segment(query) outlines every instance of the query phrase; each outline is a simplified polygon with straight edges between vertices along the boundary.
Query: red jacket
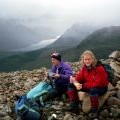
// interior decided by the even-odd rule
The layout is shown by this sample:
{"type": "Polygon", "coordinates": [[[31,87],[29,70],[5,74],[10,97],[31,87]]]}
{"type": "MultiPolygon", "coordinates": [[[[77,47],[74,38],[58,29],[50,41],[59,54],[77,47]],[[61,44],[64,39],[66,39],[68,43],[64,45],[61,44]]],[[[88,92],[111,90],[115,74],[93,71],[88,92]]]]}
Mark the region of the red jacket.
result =
{"type": "Polygon", "coordinates": [[[77,81],[82,84],[82,88],[84,89],[88,89],[88,90],[92,88],[96,88],[99,87],[97,88],[104,87],[108,86],[108,82],[109,83],[107,79],[107,75],[108,76],[103,67],[103,65],[102,67],[101,65],[96,67],[92,68],[89,72],[86,67],[87,66],[83,66],[76,76],[75,78],[76,80],[77,81]]]}

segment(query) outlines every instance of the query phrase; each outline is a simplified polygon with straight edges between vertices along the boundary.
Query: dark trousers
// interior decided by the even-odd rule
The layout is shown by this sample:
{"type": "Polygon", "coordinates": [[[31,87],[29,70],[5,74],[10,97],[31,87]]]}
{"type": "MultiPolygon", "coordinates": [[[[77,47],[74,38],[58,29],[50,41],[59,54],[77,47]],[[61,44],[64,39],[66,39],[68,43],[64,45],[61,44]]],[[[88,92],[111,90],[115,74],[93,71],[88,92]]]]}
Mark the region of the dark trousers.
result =
{"type": "Polygon", "coordinates": [[[59,97],[63,94],[66,93],[69,98],[70,102],[74,102],[79,100],[78,97],[77,91],[74,85],[72,84],[67,84],[69,85],[61,86],[57,86],[50,91],[49,92],[45,98],[44,97],[44,101],[49,101],[47,100],[53,99],[57,97],[59,97]]]}
{"type": "Polygon", "coordinates": [[[55,99],[53,98],[59,97],[63,94],[67,92],[67,87],[63,86],[56,86],[56,87],[49,91],[46,95],[45,97],[44,95],[43,101],[45,102],[50,100],[51,99],[55,99]]]}
{"type": "Polygon", "coordinates": [[[92,96],[98,96],[102,95],[106,93],[108,89],[108,87],[103,87],[99,88],[91,88],[89,92],[89,95],[92,96]]]}

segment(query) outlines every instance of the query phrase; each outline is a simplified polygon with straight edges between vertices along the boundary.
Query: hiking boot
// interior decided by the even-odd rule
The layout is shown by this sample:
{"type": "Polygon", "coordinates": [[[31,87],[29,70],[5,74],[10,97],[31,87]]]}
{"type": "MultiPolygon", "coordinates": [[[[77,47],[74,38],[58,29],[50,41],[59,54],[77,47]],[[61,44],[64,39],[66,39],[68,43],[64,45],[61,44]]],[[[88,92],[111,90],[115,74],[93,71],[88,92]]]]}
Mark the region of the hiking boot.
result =
{"type": "Polygon", "coordinates": [[[77,114],[79,114],[79,103],[77,102],[70,102],[70,104],[67,109],[67,111],[77,114]]]}
{"type": "Polygon", "coordinates": [[[89,118],[92,120],[98,120],[99,113],[97,109],[91,109],[91,113],[89,114],[89,118]]]}
{"type": "Polygon", "coordinates": [[[89,117],[90,117],[91,120],[95,120],[94,119],[96,120],[98,118],[98,114],[95,112],[96,113],[91,113],[89,117]]]}

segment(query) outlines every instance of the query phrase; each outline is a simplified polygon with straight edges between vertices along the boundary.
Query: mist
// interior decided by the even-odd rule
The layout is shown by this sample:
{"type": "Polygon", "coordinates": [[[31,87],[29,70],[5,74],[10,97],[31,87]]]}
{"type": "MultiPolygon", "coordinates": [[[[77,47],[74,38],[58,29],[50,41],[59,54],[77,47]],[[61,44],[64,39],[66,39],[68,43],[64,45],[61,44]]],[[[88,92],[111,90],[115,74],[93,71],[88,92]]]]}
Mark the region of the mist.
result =
{"type": "Polygon", "coordinates": [[[49,26],[58,25],[59,27],[62,26],[67,26],[76,22],[102,23],[111,24],[115,23],[119,25],[120,15],[118,12],[120,11],[120,1],[118,0],[74,0],[3,0],[5,1],[0,1],[0,17],[8,19],[11,18],[17,18],[26,20],[30,20],[32,22],[36,21],[35,25],[36,24],[40,22],[43,25],[49,26]],[[64,24],[59,24],[57,23],[62,23],[64,24]]]}
{"type": "MultiPolygon", "coordinates": [[[[36,43],[45,39],[51,39],[56,38],[56,36],[63,34],[67,29],[77,22],[78,23],[82,25],[86,24],[88,25],[105,27],[103,26],[119,26],[120,24],[120,13],[119,15],[120,7],[120,0],[69,0],[3,0],[5,1],[0,1],[0,20],[4,21],[5,20],[17,21],[17,25],[19,23],[32,30],[38,35],[39,40],[35,40],[33,39],[31,43],[36,44],[36,43]]],[[[24,42],[22,40],[21,42],[25,44],[30,39],[25,39],[24,42]]],[[[16,39],[16,42],[21,41],[16,39]]],[[[19,48],[21,47],[23,46],[19,46],[19,48]]],[[[0,41],[2,41],[1,38],[0,41]]]]}

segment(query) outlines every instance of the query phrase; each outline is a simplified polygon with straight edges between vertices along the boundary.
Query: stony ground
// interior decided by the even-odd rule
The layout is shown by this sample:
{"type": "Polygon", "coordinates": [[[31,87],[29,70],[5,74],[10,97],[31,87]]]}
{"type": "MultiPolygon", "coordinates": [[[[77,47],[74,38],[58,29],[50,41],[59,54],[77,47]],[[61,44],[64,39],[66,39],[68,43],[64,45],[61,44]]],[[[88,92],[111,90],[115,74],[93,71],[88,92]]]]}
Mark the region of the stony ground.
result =
{"type": "MultiPolygon", "coordinates": [[[[32,88],[36,85],[42,80],[44,80],[46,71],[49,71],[45,68],[40,68],[42,69],[39,69],[31,71],[23,70],[25,71],[18,71],[7,73],[0,73],[0,120],[16,120],[16,116],[14,110],[14,106],[16,99],[15,95],[21,95],[26,93],[32,88]]],[[[89,120],[89,114],[87,114],[83,113],[80,109],[80,111],[79,115],[67,112],[66,109],[68,107],[69,103],[66,98],[66,97],[63,96],[63,97],[55,99],[55,100],[50,102],[44,109],[44,113],[45,112],[47,117],[46,120],[48,119],[49,120],[51,119],[52,114],[56,114],[58,120],[89,120]]],[[[105,103],[99,117],[100,120],[120,120],[120,82],[117,83],[119,84],[115,85],[119,88],[114,95],[110,96],[108,100],[105,103]]],[[[79,63],[77,62],[72,64],[71,64],[75,73],[77,71],[80,67],[79,63]]],[[[81,108],[81,106],[79,107],[81,108]]]]}

